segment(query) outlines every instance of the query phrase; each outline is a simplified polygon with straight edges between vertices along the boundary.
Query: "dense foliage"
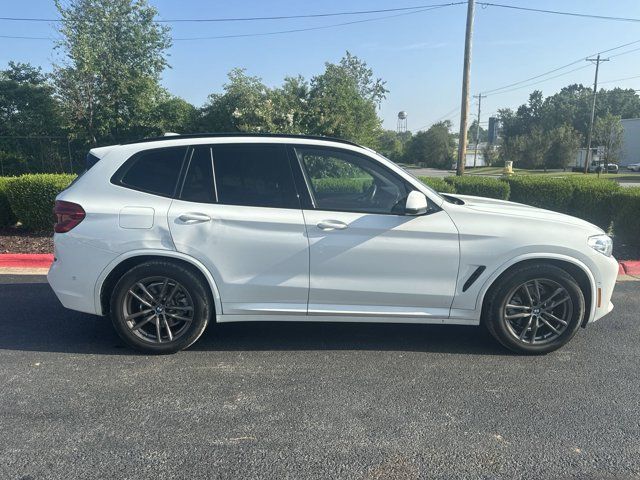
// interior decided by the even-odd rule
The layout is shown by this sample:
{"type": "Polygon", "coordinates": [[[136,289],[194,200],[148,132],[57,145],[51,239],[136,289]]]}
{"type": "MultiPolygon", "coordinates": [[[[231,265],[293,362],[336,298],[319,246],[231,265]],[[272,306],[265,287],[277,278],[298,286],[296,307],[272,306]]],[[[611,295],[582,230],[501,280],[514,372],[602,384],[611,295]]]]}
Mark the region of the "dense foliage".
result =
{"type": "Polygon", "coordinates": [[[71,183],[75,176],[67,174],[29,174],[9,179],[6,185],[6,192],[12,211],[20,222],[27,228],[33,230],[50,230],[54,224],[53,210],[55,197],[71,183]]]}
{"type": "MultiPolygon", "coordinates": [[[[579,147],[584,146],[588,131],[593,92],[590,88],[579,85],[570,85],[554,95],[544,98],[540,91],[534,91],[529,97],[529,101],[516,109],[499,109],[499,116],[502,126],[502,138],[501,159],[514,161],[514,165],[520,168],[566,168],[574,159],[579,147]]],[[[640,117],[640,96],[632,89],[615,88],[611,90],[601,89],[598,93],[596,108],[596,122],[594,126],[594,146],[603,146],[608,161],[615,162],[621,146],[621,118],[633,118],[640,117]]]]}
{"type": "Polygon", "coordinates": [[[7,184],[11,181],[12,177],[0,177],[0,227],[9,226],[15,224],[17,220],[13,211],[10,204],[9,199],[7,195],[7,184]]]}

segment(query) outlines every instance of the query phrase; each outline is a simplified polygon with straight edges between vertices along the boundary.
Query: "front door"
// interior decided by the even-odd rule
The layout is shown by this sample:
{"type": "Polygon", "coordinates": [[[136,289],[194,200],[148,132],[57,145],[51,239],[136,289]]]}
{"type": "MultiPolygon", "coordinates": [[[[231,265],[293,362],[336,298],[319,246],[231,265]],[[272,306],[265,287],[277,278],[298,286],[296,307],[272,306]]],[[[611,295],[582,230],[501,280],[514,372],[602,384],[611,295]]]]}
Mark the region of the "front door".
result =
{"type": "Polygon", "coordinates": [[[169,211],[169,224],[176,249],[197,259],[205,265],[215,278],[220,294],[224,315],[305,314],[307,309],[309,271],[308,244],[302,212],[294,184],[286,148],[278,144],[246,144],[218,144],[194,147],[180,190],[169,211]]]}
{"type": "Polygon", "coordinates": [[[345,150],[319,147],[296,146],[291,153],[302,166],[312,197],[313,208],[304,210],[310,245],[310,276],[309,315],[341,315],[406,321],[448,317],[455,290],[459,260],[458,232],[448,214],[434,206],[423,216],[404,215],[404,203],[409,192],[413,189],[409,183],[382,165],[357,153],[345,150]]]}

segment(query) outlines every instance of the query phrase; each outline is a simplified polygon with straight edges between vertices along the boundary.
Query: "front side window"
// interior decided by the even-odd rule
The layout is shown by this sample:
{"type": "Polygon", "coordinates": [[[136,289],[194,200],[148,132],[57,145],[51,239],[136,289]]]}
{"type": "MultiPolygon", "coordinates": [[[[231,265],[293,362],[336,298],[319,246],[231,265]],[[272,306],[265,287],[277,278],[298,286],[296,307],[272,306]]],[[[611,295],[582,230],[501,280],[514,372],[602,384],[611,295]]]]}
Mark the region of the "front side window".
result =
{"type": "Polygon", "coordinates": [[[316,208],[323,210],[327,210],[390,214],[402,214],[407,196],[410,190],[404,181],[377,163],[362,156],[342,150],[311,147],[295,147],[295,153],[307,174],[316,208]]]}
{"type": "Polygon", "coordinates": [[[129,160],[124,165],[114,176],[112,181],[123,186],[146,192],[170,197],[174,195],[176,186],[186,151],[186,147],[169,148],[146,150],[135,155],[129,160]]]}
{"type": "Polygon", "coordinates": [[[222,204],[280,208],[300,208],[292,173],[285,146],[277,144],[228,144],[212,146],[216,188],[218,197],[218,202],[222,204]]]}

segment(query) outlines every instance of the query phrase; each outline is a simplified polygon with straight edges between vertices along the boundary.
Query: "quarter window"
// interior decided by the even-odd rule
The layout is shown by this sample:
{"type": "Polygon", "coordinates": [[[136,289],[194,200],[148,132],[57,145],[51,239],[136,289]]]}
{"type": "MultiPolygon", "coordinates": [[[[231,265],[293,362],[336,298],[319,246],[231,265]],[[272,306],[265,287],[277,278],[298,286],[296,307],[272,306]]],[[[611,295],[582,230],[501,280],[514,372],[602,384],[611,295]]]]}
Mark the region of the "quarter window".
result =
{"type": "Polygon", "coordinates": [[[285,146],[276,144],[230,144],[226,145],[214,145],[212,149],[218,202],[223,204],[281,208],[300,208],[291,170],[285,146]]]}
{"type": "Polygon", "coordinates": [[[115,182],[134,189],[169,197],[174,195],[176,186],[186,151],[186,146],[185,147],[171,148],[148,150],[139,153],[133,156],[114,177],[120,180],[115,182]]]}
{"type": "Polygon", "coordinates": [[[362,156],[341,150],[309,147],[296,147],[295,152],[307,175],[317,209],[327,210],[390,214],[403,214],[407,195],[410,190],[402,179],[375,162],[362,156]]]}

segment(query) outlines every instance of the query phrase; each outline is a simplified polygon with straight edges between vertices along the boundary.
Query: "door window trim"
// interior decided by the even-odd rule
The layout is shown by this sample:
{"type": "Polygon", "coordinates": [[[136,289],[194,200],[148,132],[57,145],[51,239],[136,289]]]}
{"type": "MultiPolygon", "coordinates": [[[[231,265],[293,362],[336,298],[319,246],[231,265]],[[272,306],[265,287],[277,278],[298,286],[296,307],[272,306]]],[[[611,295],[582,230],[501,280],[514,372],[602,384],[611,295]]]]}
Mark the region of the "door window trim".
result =
{"type": "Polygon", "coordinates": [[[200,144],[202,145],[190,145],[187,155],[188,159],[184,162],[179,181],[180,187],[174,198],[186,202],[197,203],[218,204],[218,194],[215,173],[215,166],[213,160],[212,146],[210,145],[200,144]],[[209,158],[211,164],[212,170],[211,185],[213,189],[214,197],[214,202],[195,202],[195,201],[182,198],[185,184],[189,171],[193,157],[197,148],[208,148],[209,158]]]}
{"type": "MultiPolygon", "coordinates": [[[[302,173],[304,180],[304,185],[296,188],[305,188],[308,192],[311,202],[310,210],[344,213],[350,213],[374,215],[382,215],[402,217],[410,216],[415,217],[427,215],[436,211],[429,211],[422,215],[409,215],[400,213],[384,212],[375,212],[356,210],[334,209],[327,209],[318,207],[311,185],[311,181],[305,165],[295,151],[296,147],[339,152],[359,157],[367,161],[377,164],[382,170],[401,182],[408,190],[407,194],[414,190],[420,191],[409,182],[383,164],[368,156],[356,151],[329,146],[305,144],[299,144],[289,144],[290,154],[295,160],[302,173]]],[[[428,204],[434,203],[427,197],[428,204]]]]}

